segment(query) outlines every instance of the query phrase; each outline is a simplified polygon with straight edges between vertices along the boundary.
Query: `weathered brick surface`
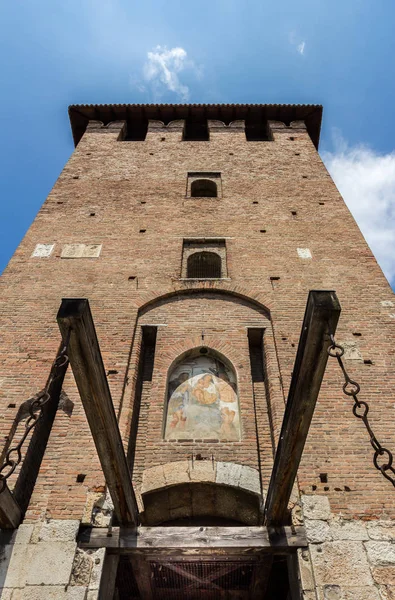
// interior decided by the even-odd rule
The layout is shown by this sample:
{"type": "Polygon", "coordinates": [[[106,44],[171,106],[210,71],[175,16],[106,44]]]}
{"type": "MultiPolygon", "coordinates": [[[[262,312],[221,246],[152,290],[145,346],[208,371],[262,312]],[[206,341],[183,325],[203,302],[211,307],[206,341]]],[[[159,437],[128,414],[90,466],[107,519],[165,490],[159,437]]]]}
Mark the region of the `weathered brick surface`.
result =
{"type": "MultiPolygon", "coordinates": [[[[232,461],[255,467],[259,465],[246,332],[248,325],[266,327],[265,342],[268,398],[259,391],[257,408],[260,455],[264,487],[268,485],[272,459],[270,420],[274,438],[278,435],[309,289],[336,289],[343,309],[337,339],[356,343],[363,359],[371,359],[371,366],[358,359],[350,361],[350,372],[362,385],[361,398],[370,401],[372,423],[379,439],[395,450],[394,390],[395,386],[394,351],[395,315],[395,297],[320,159],[307,133],[288,129],[276,129],[273,142],[247,142],[240,129],[212,132],[210,142],[181,142],[181,129],[150,130],[145,142],[117,142],[118,130],[91,129],[85,134],[1,278],[0,379],[2,441],[8,435],[19,404],[43,387],[60,339],[55,318],[62,297],[89,297],[106,368],[118,371],[108,377],[126,446],[132,414],[142,324],[159,324],[152,386],[144,390],[135,464],[138,483],[145,468],[164,462],[186,460],[194,451],[213,455],[217,461],[232,461]],[[204,329],[204,344],[222,352],[233,362],[238,376],[243,437],[241,442],[195,446],[161,440],[167,368],[182,351],[201,344],[204,329]],[[201,237],[226,238],[228,280],[214,283],[180,282],[183,238],[201,237]],[[212,171],[221,172],[222,198],[185,198],[187,172],[212,171]],[[102,244],[100,258],[60,259],[64,244],[102,244]],[[49,258],[30,257],[38,244],[56,244],[49,258]],[[312,259],[299,258],[297,248],[310,248],[312,259]]],[[[372,466],[372,452],[364,426],[352,415],[350,402],[342,396],[340,372],[334,362],[329,363],[299,473],[299,486],[304,492],[328,495],[333,513],[372,519],[395,517],[391,488],[372,466]],[[319,473],[327,473],[328,484],[320,483],[319,473]]],[[[87,492],[102,492],[104,481],[79,397],[70,372],[63,389],[74,406],[72,415],[59,409],[27,516],[32,521],[44,515],[54,518],[80,519],[84,510],[87,492]],[[76,483],[77,473],[87,474],[83,483],[76,483]]]]}

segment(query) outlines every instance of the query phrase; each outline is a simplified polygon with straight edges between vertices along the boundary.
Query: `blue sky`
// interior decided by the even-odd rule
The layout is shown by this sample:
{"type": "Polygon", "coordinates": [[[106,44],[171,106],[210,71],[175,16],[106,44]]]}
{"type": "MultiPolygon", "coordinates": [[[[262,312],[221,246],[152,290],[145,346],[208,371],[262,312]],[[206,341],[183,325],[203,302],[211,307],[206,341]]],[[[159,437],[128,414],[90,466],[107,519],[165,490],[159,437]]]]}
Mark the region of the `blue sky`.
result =
{"type": "Polygon", "coordinates": [[[147,0],[140,2],[121,0],[37,0],[30,2],[4,2],[1,9],[0,70],[1,84],[0,113],[2,142],[0,149],[0,273],[5,266],[33,219],[73,149],[66,106],[76,103],[192,102],[219,103],[323,103],[324,115],[320,152],[387,276],[395,288],[395,122],[389,112],[394,105],[395,3],[383,0],[334,0],[323,2],[308,0],[275,2],[264,0],[198,0],[194,2],[170,0],[147,0]]]}

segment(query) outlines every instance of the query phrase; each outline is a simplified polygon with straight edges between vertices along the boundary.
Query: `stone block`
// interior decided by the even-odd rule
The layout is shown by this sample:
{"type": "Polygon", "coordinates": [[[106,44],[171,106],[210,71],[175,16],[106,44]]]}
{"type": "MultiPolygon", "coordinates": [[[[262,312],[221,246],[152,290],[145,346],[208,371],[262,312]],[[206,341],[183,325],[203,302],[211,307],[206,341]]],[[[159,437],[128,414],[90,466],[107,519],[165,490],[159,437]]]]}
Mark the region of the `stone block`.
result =
{"type": "Polygon", "coordinates": [[[357,586],[372,585],[373,581],[370,572],[369,565],[363,543],[358,541],[334,541],[332,542],[326,542],[320,545],[311,545],[310,550],[316,584],[322,586],[326,585],[357,586]]]}
{"type": "Polygon", "coordinates": [[[228,486],[238,487],[242,468],[242,465],[234,463],[228,462],[217,462],[216,481],[217,484],[230,485],[228,486]]]}
{"type": "Polygon", "coordinates": [[[381,600],[380,594],[375,586],[366,586],[362,587],[358,586],[359,587],[342,587],[342,600],[381,600]]]}
{"type": "Polygon", "coordinates": [[[21,544],[3,547],[1,550],[0,575],[0,587],[13,588],[23,587],[26,583],[27,569],[32,557],[34,549],[33,545],[21,544]]]}
{"type": "Polygon", "coordinates": [[[81,587],[69,586],[66,591],[65,586],[46,586],[38,585],[40,586],[33,585],[35,586],[28,586],[22,591],[21,600],[86,600],[86,587],[81,587]]]}
{"type": "Polygon", "coordinates": [[[94,506],[98,506],[103,496],[103,492],[87,492],[86,501],[82,518],[81,522],[85,524],[91,524],[92,520],[92,513],[94,506]]]}
{"type": "Polygon", "coordinates": [[[370,541],[365,543],[366,548],[369,561],[372,565],[376,567],[378,566],[395,565],[395,545],[385,541],[380,542],[378,541],[370,541]]]}
{"type": "Polygon", "coordinates": [[[352,587],[333,585],[327,585],[317,590],[319,600],[381,600],[379,593],[375,586],[363,586],[352,587]]]}
{"type": "Polygon", "coordinates": [[[304,549],[298,549],[297,552],[298,561],[299,569],[301,584],[303,592],[312,591],[315,589],[315,585],[311,562],[310,557],[309,551],[304,549]]]}
{"type": "Polygon", "coordinates": [[[3,600],[12,600],[12,595],[14,590],[11,588],[0,588],[0,599],[3,600]]]}
{"type": "Polygon", "coordinates": [[[15,544],[27,544],[30,542],[34,529],[34,524],[21,524],[18,528],[15,539],[15,544]]]}
{"type": "Polygon", "coordinates": [[[92,560],[92,567],[90,580],[89,585],[89,590],[99,590],[101,578],[102,575],[106,551],[105,548],[101,548],[93,552],[92,552],[90,556],[92,560]]]}
{"type": "Polygon", "coordinates": [[[395,541],[395,521],[373,521],[367,523],[367,532],[370,539],[377,541],[395,541]]]}
{"type": "Polygon", "coordinates": [[[76,549],[76,544],[73,542],[42,542],[30,547],[34,551],[28,563],[28,567],[26,579],[28,585],[65,585],[69,583],[76,549]]]}
{"type": "Polygon", "coordinates": [[[53,250],[54,246],[54,244],[44,244],[40,243],[36,245],[31,257],[45,258],[50,256],[53,250]]]}
{"type": "Polygon", "coordinates": [[[191,482],[215,482],[216,474],[215,466],[213,464],[211,460],[198,461],[189,461],[189,474],[191,482]]]}
{"type": "Polygon", "coordinates": [[[167,486],[179,484],[189,482],[188,461],[179,461],[178,462],[168,463],[163,466],[165,481],[167,486]]]}
{"type": "Polygon", "coordinates": [[[391,566],[380,567],[372,568],[372,572],[374,581],[379,584],[388,585],[395,585],[395,566],[391,565],[391,566]]]}
{"type": "Polygon", "coordinates": [[[261,487],[259,473],[256,469],[246,466],[242,466],[240,473],[239,483],[239,487],[247,490],[259,495],[261,494],[261,487]]]}
{"type": "Polygon", "coordinates": [[[309,248],[297,248],[297,253],[299,258],[306,259],[310,259],[313,257],[309,248]]]}
{"type": "Polygon", "coordinates": [[[350,521],[340,520],[331,522],[330,527],[330,531],[331,535],[334,540],[344,540],[365,541],[369,539],[367,529],[365,523],[358,521],[350,521]]]}
{"type": "Polygon", "coordinates": [[[362,360],[362,355],[359,348],[358,347],[357,343],[353,341],[345,341],[341,340],[339,343],[343,346],[344,350],[344,359],[351,360],[362,360]]]}
{"type": "Polygon", "coordinates": [[[94,509],[92,521],[92,525],[96,527],[107,527],[110,525],[111,519],[111,514],[107,514],[102,511],[98,509],[94,509]]]}
{"type": "Polygon", "coordinates": [[[390,585],[386,585],[384,586],[379,586],[380,594],[381,594],[380,599],[383,600],[395,600],[395,586],[390,585]]]}
{"type": "Polygon", "coordinates": [[[331,517],[329,500],[326,496],[314,495],[304,495],[301,497],[303,512],[305,519],[327,520],[331,517]]]}
{"type": "Polygon", "coordinates": [[[305,524],[306,528],[307,538],[310,543],[322,543],[331,540],[332,538],[329,526],[326,521],[318,520],[306,519],[305,524]]]}
{"type": "Polygon", "coordinates": [[[77,586],[88,586],[91,578],[92,562],[91,558],[89,554],[83,550],[77,548],[72,568],[71,581],[71,585],[77,586]]]}
{"type": "Polygon", "coordinates": [[[302,510],[300,504],[295,504],[291,510],[291,514],[292,524],[295,526],[299,526],[304,525],[304,522],[302,510]]]}
{"type": "Polygon", "coordinates": [[[42,526],[39,535],[39,541],[52,542],[59,541],[71,542],[76,540],[80,522],[77,520],[53,520],[46,522],[42,526]]]}
{"type": "Polygon", "coordinates": [[[141,490],[141,494],[157,489],[166,487],[166,482],[163,468],[163,464],[159,466],[155,467],[145,470],[143,474],[143,478],[141,490]]]}
{"type": "Polygon", "coordinates": [[[101,252],[102,246],[101,244],[66,244],[62,249],[61,254],[61,258],[73,259],[76,258],[98,258],[101,252]]]}

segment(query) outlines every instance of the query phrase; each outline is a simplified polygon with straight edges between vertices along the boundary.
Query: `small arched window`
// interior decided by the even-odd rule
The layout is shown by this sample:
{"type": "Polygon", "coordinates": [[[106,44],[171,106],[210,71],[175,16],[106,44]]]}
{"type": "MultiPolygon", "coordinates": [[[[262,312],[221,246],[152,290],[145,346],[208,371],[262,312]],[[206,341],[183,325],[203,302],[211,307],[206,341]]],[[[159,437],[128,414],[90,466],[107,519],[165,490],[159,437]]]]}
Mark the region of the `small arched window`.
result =
{"type": "Polygon", "coordinates": [[[217,253],[211,252],[203,251],[201,252],[195,252],[188,257],[187,264],[187,278],[201,279],[199,278],[208,279],[217,279],[221,278],[221,258],[217,253]]]}
{"type": "Polygon", "coordinates": [[[217,185],[214,181],[207,179],[197,179],[192,182],[191,187],[191,197],[217,197],[218,193],[217,192],[217,185]]]}

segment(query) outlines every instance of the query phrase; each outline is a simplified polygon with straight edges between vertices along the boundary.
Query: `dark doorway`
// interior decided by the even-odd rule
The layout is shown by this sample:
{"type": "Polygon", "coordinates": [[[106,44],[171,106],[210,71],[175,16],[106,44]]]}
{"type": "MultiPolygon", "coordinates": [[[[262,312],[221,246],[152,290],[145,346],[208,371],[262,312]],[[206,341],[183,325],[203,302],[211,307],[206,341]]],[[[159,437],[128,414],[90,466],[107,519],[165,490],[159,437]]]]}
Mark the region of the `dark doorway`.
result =
{"type": "Polygon", "coordinates": [[[212,600],[222,599],[233,600],[295,600],[301,596],[299,590],[292,590],[288,570],[289,559],[285,556],[262,555],[249,558],[243,557],[238,558],[222,556],[214,557],[181,557],[141,558],[135,559],[128,555],[121,555],[119,563],[113,600],[202,600],[202,598],[212,600]]]}

